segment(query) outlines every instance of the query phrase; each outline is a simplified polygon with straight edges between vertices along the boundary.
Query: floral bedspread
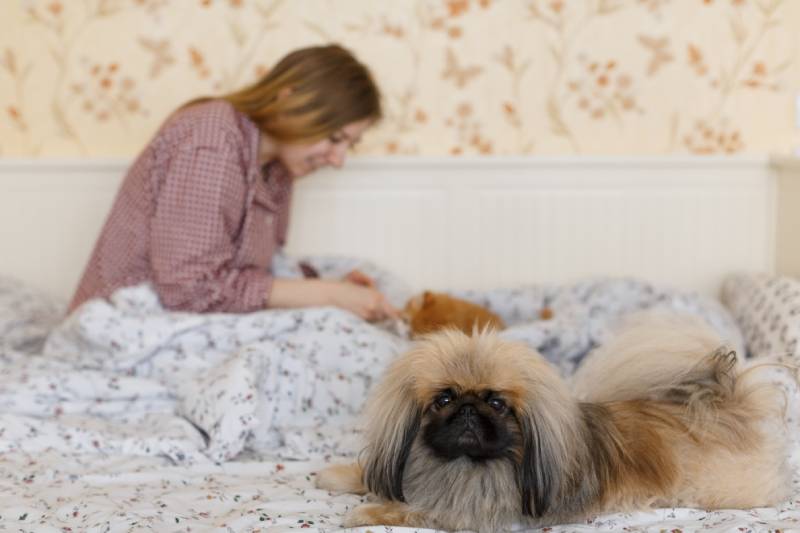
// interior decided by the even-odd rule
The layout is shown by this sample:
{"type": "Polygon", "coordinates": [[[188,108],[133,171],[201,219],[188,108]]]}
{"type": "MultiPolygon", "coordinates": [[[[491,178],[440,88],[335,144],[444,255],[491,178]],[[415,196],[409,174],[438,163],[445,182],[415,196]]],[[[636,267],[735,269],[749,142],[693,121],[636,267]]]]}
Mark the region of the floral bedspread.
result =
{"type": "MultiPolygon", "coordinates": [[[[197,315],[164,311],[148,285],[121,289],[108,300],[89,301],[65,320],[56,319],[58,304],[6,280],[0,280],[0,529],[31,531],[219,531],[307,529],[336,530],[346,510],[361,500],[353,495],[333,496],[314,488],[313,473],[326,463],[351,460],[361,447],[356,419],[370,388],[390,359],[408,346],[401,324],[369,324],[339,309],[273,310],[245,315],[197,315]]],[[[568,375],[590,349],[603,341],[618,318],[640,309],[667,308],[702,316],[734,346],[741,347],[741,337],[729,314],[716,302],[632,280],[594,280],[563,287],[542,286],[455,294],[489,306],[511,325],[502,335],[532,344],[568,375]],[[554,313],[548,321],[538,318],[544,306],[554,313]]],[[[564,531],[640,529],[792,529],[800,516],[799,501],[773,509],[706,512],[686,509],[663,509],[631,514],[596,517],[584,524],[564,526],[564,531]]],[[[397,306],[412,294],[402,281],[375,267],[341,259],[313,259],[322,276],[338,276],[356,265],[374,277],[397,306]]],[[[275,267],[281,275],[300,275],[289,260],[275,267]]]]}

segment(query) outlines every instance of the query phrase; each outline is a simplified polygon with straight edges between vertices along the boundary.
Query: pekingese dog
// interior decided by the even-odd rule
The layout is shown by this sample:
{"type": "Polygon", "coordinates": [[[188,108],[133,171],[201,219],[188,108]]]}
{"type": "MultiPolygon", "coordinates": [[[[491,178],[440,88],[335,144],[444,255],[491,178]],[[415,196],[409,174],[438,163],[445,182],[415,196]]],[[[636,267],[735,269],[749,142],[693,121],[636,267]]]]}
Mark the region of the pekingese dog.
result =
{"type": "Polygon", "coordinates": [[[782,416],[784,396],[776,384],[758,378],[758,368],[740,372],[734,353],[722,347],[714,334],[696,323],[658,324],[639,322],[591,357],[590,373],[578,373],[576,386],[587,401],[579,401],[547,361],[533,350],[521,344],[506,342],[487,330],[471,337],[453,329],[428,335],[391,365],[367,406],[366,447],[357,464],[333,466],[319,473],[316,486],[336,492],[371,493],[378,498],[354,508],[345,518],[345,526],[386,525],[500,532],[515,525],[538,526],[582,520],[594,513],[631,510],[653,506],[727,507],[742,508],[773,505],[788,497],[789,484],[782,416]]]}

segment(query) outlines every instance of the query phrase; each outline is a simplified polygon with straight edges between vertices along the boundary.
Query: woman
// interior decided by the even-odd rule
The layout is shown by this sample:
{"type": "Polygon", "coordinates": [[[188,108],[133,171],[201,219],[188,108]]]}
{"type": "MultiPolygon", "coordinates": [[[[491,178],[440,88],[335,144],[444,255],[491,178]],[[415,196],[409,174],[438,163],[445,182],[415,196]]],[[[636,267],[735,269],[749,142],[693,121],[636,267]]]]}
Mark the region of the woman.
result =
{"type": "Polygon", "coordinates": [[[285,308],[331,305],[346,309],[367,320],[379,320],[397,314],[368,276],[354,270],[343,280],[307,279],[274,279],[269,270],[273,254],[286,242],[292,181],[325,166],[341,167],[348,151],[381,116],[379,92],[367,68],[339,45],[304,48],[288,54],[256,84],[223,97],[196,99],[172,114],[133,164],[122,185],[70,306],[70,312],[90,298],[106,297],[119,288],[150,281],[166,309],[197,312],[250,312],[268,307],[285,308]]]}

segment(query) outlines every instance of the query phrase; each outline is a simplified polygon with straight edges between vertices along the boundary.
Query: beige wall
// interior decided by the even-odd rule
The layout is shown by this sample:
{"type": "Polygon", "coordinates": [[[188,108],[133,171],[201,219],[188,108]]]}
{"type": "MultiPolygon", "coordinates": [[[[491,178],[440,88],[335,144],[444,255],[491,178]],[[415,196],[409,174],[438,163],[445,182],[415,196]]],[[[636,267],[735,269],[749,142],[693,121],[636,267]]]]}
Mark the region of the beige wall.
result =
{"type": "Polygon", "coordinates": [[[133,156],[172,108],[193,96],[226,91],[250,81],[292,48],[333,41],[341,42],[372,67],[385,94],[388,111],[386,122],[366,137],[358,152],[372,154],[623,154],[787,152],[800,144],[800,132],[794,127],[795,98],[800,90],[800,0],[27,0],[1,0],[0,5],[0,156],[133,156]]]}

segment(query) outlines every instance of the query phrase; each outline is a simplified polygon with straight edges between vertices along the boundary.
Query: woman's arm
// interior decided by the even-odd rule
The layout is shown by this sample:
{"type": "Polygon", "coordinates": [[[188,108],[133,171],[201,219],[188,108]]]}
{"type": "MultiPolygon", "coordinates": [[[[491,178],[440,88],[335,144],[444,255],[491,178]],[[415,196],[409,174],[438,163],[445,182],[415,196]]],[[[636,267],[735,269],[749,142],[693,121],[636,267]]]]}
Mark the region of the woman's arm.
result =
{"type": "Polygon", "coordinates": [[[199,312],[249,312],[263,309],[271,277],[266,269],[254,266],[237,267],[234,260],[238,252],[234,237],[245,214],[247,191],[247,170],[241,166],[238,141],[221,129],[210,134],[206,129],[198,128],[175,148],[158,190],[154,215],[150,223],[149,258],[153,274],[153,283],[164,306],[172,310],[199,312]]]}
{"type": "Polygon", "coordinates": [[[392,306],[381,292],[372,287],[367,287],[344,281],[321,279],[284,279],[278,278],[273,280],[268,299],[268,308],[290,308],[324,306],[335,306],[349,311],[366,320],[377,321],[398,316],[398,311],[392,306]]]}

